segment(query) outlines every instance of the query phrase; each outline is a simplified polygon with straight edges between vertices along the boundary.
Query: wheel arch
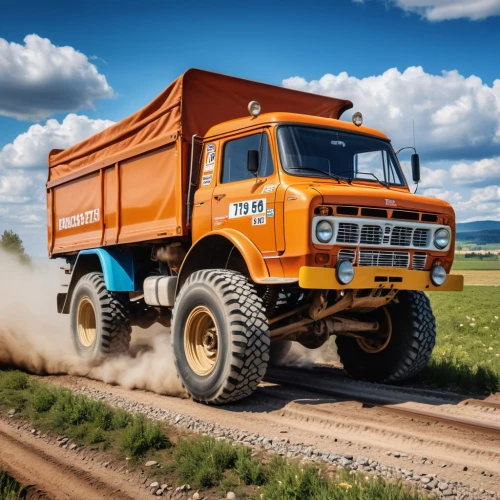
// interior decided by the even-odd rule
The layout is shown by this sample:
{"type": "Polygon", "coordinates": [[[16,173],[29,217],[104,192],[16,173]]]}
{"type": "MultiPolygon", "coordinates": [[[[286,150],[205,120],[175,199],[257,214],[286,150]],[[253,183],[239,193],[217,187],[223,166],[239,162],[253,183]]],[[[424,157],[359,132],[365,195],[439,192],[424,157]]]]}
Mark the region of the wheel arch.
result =
{"type": "Polygon", "coordinates": [[[107,290],[115,292],[125,292],[138,291],[142,290],[142,284],[136,282],[134,260],[132,252],[121,249],[110,249],[98,248],[80,251],[74,264],[67,293],[60,293],[57,297],[58,313],[69,314],[71,299],[76,285],[83,276],[91,272],[102,272],[107,290]]]}
{"type": "Polygon", "coordinates": [[[196,271],[206,269],[228,269],[241,272],[248,275],[254,283],[269,283],[271,278],[265,261],[260,251],[248,237],[233,229],[227,229],[209,233],[204,236],[193,245],[186,256],[179,272],[176,293],[177,294],[189,275],[196,271]]]}

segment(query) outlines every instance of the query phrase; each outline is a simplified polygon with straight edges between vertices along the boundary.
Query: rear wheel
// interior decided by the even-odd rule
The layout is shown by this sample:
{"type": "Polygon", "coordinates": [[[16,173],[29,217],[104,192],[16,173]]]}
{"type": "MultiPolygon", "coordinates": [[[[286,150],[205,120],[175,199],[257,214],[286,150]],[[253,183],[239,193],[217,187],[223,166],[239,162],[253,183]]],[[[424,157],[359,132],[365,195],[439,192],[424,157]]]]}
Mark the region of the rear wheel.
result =
{"type": "Polygon", "coordinates": [[[102,273],[95,272],[84,275],[78,282],[73,293],[70,310],[71,331],[74,345],[78,354],[93,363],[97,363],[106,357],[111,355],[123,353],[128,351],[131,334],[131,328],[128,316],[128,298],[126,294],[109,292],[106,288],[102,273]]]}
{"type": "Polygon", "coordinates": [[[336,341],[338,353],[345,370],[354,378],[373,381],[386,382],[392,382],[401,381],[415,376],[427,365],[435,345],[436,325],[428,297],[423,292],[403,291],[398,293],[399,302],[390,304],[386,307],[378,309],[370,319],[378,321],[380,326],[379,331],[371,337],[362,339],[344,336],[336,336],[336,341]]]}
{"type": "Polygon", "coordinates": [[[225,270],[207,270],[193,273],[185,282],[175,302],[172,321],[172,343],[178,375],[184,387],[193,399],[211,404],[221,404],[236,401],[250,395],[256,388],[264,376],[268,364],[270,339],[267,319],[262,309],[262,301],[258,296],[253,285],[241,273],[225,270]]]}

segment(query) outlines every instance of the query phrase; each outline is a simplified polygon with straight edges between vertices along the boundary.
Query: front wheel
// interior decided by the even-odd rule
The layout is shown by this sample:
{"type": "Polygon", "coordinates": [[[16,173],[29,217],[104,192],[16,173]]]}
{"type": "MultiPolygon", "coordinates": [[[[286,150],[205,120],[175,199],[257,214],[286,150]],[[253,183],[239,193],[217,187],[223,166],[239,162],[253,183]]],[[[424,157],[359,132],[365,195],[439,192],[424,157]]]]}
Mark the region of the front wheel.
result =
{"type": "Polygon", "coordinates": [[[128,313],[128,297],[122,293],[109,292],[106,287],[102,273],[95,272],[84,275],[78,282],[73,293],[70,310],[70,320],[73,342],[77,353],[91,363],[96,364],[109,356],[124,353],[128,351],[131,335],[131,328],[128,313]]]}
{"type": "Polygon", "coordinates": [[[427,364],[431,356],[436,336],[436,325],[435,320],[428,297],[423,292],[411,291],[402,291],[397,294],[398,302],[376,310],[371,320],[378,320],[380,327],[379,331],[374,334],[373,338],[356,338],[345,336],[336,336],[336,341],[338,353],[345,370],[354,378],[365,380],[381,382],[393,382],[402,381],[416,376],[427,364]]]}
{"type": "Polygon", "coordinates": [[[175,302],[172,320],[172,340],[174,356],[179,378],[187,391],[194,400],[212,404],[220,404],[237,401],[251,394],[264,377],[269,359],[270,338],[268,321],[263,311],[262,301],[258,296],[254,287],[241,273],[225,270],[205,270],[193,273],[185,282],[175,302]]]}

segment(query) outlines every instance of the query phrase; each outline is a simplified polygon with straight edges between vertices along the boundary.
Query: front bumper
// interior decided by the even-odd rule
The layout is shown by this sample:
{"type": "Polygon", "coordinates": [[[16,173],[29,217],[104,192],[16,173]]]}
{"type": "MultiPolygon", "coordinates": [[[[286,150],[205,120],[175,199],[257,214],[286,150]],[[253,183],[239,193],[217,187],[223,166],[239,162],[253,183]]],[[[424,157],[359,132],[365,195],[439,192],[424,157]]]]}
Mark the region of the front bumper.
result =
{"type": "Polygon", "coordinates": [[[299,269],[299,287],[307,289],[385,289],[435,291],[462,291],[464,279],[462,275],[449,274],[444,284],[440,286],[433,285],[430,278],[430,271],[417,271],[400,268],[388,267],[355,267],[354,279],[347,285],[343,285],[338,282],[333,268],[312,267],[304,266],[299,269]]]}

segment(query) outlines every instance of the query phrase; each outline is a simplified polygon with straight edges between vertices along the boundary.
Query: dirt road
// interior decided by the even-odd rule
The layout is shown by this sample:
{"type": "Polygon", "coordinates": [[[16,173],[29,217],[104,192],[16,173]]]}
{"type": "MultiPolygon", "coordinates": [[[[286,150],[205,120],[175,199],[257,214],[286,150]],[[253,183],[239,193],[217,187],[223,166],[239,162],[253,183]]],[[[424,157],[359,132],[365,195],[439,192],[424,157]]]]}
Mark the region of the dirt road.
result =
{"type": "Polygon", "coordinates": [[[167,397],[144,391],[132,391],[77,377],[47,377],[51,382],[85,392],[89,396],[101,399],[133,411],[144,411],[154,418],[165,418],[163,412],[178,414],[211,424],[241,431],[243,435],[252,434],[264,436],[271,440],[284,437],[289,441],[287,449],[298,443],[332,454],[368,457],[388,466],[411,469],[417,474],[436,474],[447,479],[489,491],[500,492],[500,396],[496,395],[482,400],[474,400],[452,393],[362,383],[343,378],[338,370],[311,372],[296,370],[271,370],[266,383],[262,384],[253,396],[242,402],[222,407],[208,407],[189,400],[167,397]]]}
{"type": "Polygon", "coordinates": [[[1,445],[0,462],[0,469],[8,473],[26,487],[28,499],[67,500],[93,500],[112,499],[129,500],[151,498],[151,493],[147,492],[137,478],[132,478],[124,471],[120,473],[112,471],[93,460],[92,456],[84,455],[60,448],[57,443],[17,428],[16,420],[0,420],[0,441],[1,445]]]}

